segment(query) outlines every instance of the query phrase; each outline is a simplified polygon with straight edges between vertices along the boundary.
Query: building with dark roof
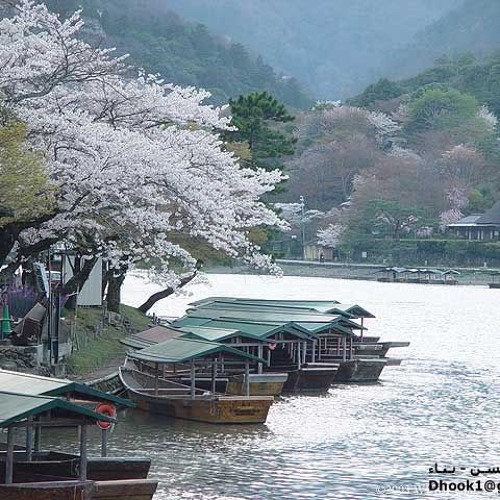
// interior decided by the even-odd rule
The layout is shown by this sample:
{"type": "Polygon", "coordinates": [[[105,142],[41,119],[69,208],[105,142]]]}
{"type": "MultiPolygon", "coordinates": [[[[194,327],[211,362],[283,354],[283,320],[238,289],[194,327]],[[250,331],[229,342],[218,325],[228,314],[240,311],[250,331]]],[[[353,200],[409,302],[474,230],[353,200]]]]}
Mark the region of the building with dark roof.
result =
{"type": "Polygon", "coordinates": [[[490,209],[483,214],[472,215],[465,217],[457,222],[447,226],[457,236],[469,240],[476,240],[480,241],[487,240],[500,240],[500,202],[496,202],[490,209]]]}

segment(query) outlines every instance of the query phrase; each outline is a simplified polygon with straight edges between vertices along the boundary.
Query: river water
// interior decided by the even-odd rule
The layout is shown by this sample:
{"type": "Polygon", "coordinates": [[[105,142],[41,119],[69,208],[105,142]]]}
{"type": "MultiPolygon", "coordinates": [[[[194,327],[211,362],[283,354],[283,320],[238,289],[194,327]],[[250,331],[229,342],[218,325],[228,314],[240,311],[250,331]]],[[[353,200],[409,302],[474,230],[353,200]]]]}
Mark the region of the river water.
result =
{"type": "MultiPolygon", "coordinates": [[[[410,348],[395,349],[389,354],[405,359],[400,367],[386,367],[378,384],[333,386],[326,396],[296,396],[284,398],[272,405],[266,424],[253,426],[220,426],[173,420],[130,410],[117,426],[110,441],[110,454],[140,454],[152,458],[151,476],[160,480],[155,500],[240,499],[351,499],[492,498],[499,493],[429,492],[429,481],[481,481],[481,487],[490,479],[500,483],[500,475],[486,474],[471,476],[471,469],[500,467],[499,439],[500,419],[500,331],[500,291],[478,286],[419,285],[333,279],[290,277],[279,278],[238,275],[208,275],[209,283],[190,287],[191,296],[172,297],[156,305],[154,313],[171,316],[181,315],[190,301],[213,295],[228,295],[264,298],[330,299],[359,304],[375,314],[377,319],[367,320],[368,334],[381,336],[383,340],[409,340],[410,348]],[[428,473],[437,464],[440,473],[428,473]],[[456,468],[455,474],[444,473],[443,468],[450,470],[456,468]]],[[[124,302],[136,306],[158,288],[137,278],[129,278],[125,283],[124,302]]]]}

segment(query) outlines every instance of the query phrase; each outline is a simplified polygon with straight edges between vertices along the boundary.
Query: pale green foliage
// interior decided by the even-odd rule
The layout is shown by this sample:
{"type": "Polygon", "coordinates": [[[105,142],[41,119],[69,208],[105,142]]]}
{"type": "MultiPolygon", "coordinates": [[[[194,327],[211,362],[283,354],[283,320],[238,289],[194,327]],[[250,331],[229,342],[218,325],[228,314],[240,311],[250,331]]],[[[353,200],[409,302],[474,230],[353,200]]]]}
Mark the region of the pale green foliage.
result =
{"type": "Polygon", "coordinates": [[[477,101],[474,97],[452,88],[440,85],[423,87],[415,92],[410,102],[410,126],[418,130],[433,128],[447,128],[460,125],[463,121],[475,116],[479,110],[479,105],[477,101]]]}
{"type": "Polygon", "coordinates": [[[8,121],[4,126],[0,127],[0,206],[2,210],[0,214],[0,227],[11,222],[21,222],[35,219],[52,210],[55,204],[54,189],[49,180],[41,155],[29,151],[26,145],[26,128],[24,124],[17,121],[8,121]]]}

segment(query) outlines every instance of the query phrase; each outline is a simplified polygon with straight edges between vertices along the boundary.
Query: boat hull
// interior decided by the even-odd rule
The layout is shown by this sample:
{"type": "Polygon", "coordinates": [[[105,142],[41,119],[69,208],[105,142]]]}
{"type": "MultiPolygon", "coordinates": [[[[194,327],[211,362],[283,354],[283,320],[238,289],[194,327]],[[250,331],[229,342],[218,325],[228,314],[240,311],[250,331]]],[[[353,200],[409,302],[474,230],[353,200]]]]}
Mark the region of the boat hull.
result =
{"type": "Polygon", "coordinates": [[[383,368],[387,365],[387,359],[383,358],[359,358],[340,362],[339,367],[334,379],[334,383],[366,383],[378,381],[383,368]]]}
{"type": "Polygon", "coordinates": [[[392,341],[371,343],[364,341],[363,342],[354,343],[354,347],[356,355],[367,356],[372,356],[385,357],[390,349],[394,348],[407,347],[410,345],[410,342],[404,341],[392,341]]]}
{"type": "Polygon", "coordinates": [[[133,480],[130,479],[126,480],[95,481],[92,500],[150,500],[152,499],[157,487],[158,481],[145,479],[139,480],[133,480]]]}
{"type": "MultiPolygon", "coordinates": [[[[249,390],[251,396],[277,396],[282,393],[284,385],[288,378],[288,373],[264,373],[262,374],[250,374],[249,381],[249,390]]],[[[234,395],[245,395],[246,387],[245,389],[244,375],[237,375],[230,377],[227,386],[227,393],[234,395]]]]}
{"type": "Polygon", "coordinates": [[[51,480],[47,477],[48,481],[13,483],[8,485],[0,484],[0,499],[5,500],[151,500],[156,490],[158,481],[145,479],[137,480],[132,479],[126,480],[99,481],[57,480],[51,480]]]}
{"type": "Polygon", "coordinates": [[[148,389],[135,386],[131,387],[131,383],[138,382],[135,370],[120,369],[120,375],[128,396],[141,410],[176,418],[216,424],[243,424],[262,423],[266,421],[269,410],[274,398],[270,396],[228,396],[212,394],[206,395],[197,395],[193,398],[189,394],[189,387],[177,384],[176,391],[185,387],[185,394],[172,395],[168,393],[174,389],[160,387],[156,394],[144,392],[148,389]]]}
{"type": "Polygon", "coordinates": [[[288,372],[288,378],[284,385],[283,390],[284,393],[315,392],[320,393],[328,391],[336,375],[337,369],[337,365],[321,366],[307,366],[300,369],[288,372]]]}
{"type": "MultiPolygon", "coordinates": [[[[31,461],[27,461],[25,451],[14,451],[14,464],[16,472],[25,476],[25,480],[30,480],[30,474],[40,474],[71,479],[77,479],[79,474],[79,456],[58,452],[42,452],[34,453],[31,461]]],[[[103,481],[114,480],[143,479],[147,478],[151,462],[151,459],[131,457],[90,457],[87,462],[87,479],[92,480],[99,480],[103,481]]],[[[0,452],[0,474],[4,475],[6,452],[0,452]]]]}
{"type": "Polygon", "coordinates": [[[46,482],[31,482],[15,483],[7,485],[5,484],[0,484],[0,499],[5,500],[92,500],[95,488],[93,481],[48,481],[46,482]]]}

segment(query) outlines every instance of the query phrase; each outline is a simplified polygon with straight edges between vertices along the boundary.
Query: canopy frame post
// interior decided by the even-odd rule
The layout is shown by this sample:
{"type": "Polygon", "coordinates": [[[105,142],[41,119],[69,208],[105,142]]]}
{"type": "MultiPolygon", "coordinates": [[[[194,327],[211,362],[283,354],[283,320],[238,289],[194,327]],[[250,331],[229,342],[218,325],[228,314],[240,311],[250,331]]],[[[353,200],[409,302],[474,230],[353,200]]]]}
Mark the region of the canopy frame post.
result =
{"type": "Polygon", "coordinates": [[[102,429],[101,432],[101,457],[107,457],[108,436],[108,429],[102,429]]]}
{"type": "Polygon", "coordinates": [[[33,442],[33,417],[28,417],[27,421],[26,430],[26,458],[28,462],[32,462],[33,442]]]}
{"type": "Polygon", "coordinates": [[[249,360],[247,359],[245,359],[245,394],[247,397],[250,396],[250,379],[249,360]]]}
{"type": "Polygon", "coordinates": [[[87,461],[88,463],[87,454],[87,426],[88,425],[84,424],[79,427],[80,431],[80,471],[79,478],[82,482],[87,480],[87,461]]]}
{"type": "Polygon", "coordinates": [[[216,390],[216,383],[217,363],[217,359],[215,356],[214,359],[212,361],[212,370],[211,385],[212,393],[215,394],[216,390]]]}
{"type": "MultiPolygon", "coordinates": [[[[258,346],[258,356],[259,358],[263,358],[263,346],[264,345],[260,344],[258,346]]],[[[259,361],[258,366],[258,373],[261,374],[263,373],[263,366],[262,362],[259,361]]]]}
{"type": "Polygon", "coordinates": [[[191,359],[190,366],[191,386],[191,398],[195,400],[195,390],[196,392],[195,378],[196,372],[194,359],[191,359]]]}
{"type": "Polygon", "coordinates": [[[8,426],[7,433],[7,449],[5,469],[5,484],[13,484],[13,476],[14,454],[14,428],[8,426]]]}
{"type": "Polygon", "coordinates": [[[156,397],[158,394],[158,388],[159,370],[159,364],[157,363],[155,363],[155,378],[154,393],[156,397]]]}

